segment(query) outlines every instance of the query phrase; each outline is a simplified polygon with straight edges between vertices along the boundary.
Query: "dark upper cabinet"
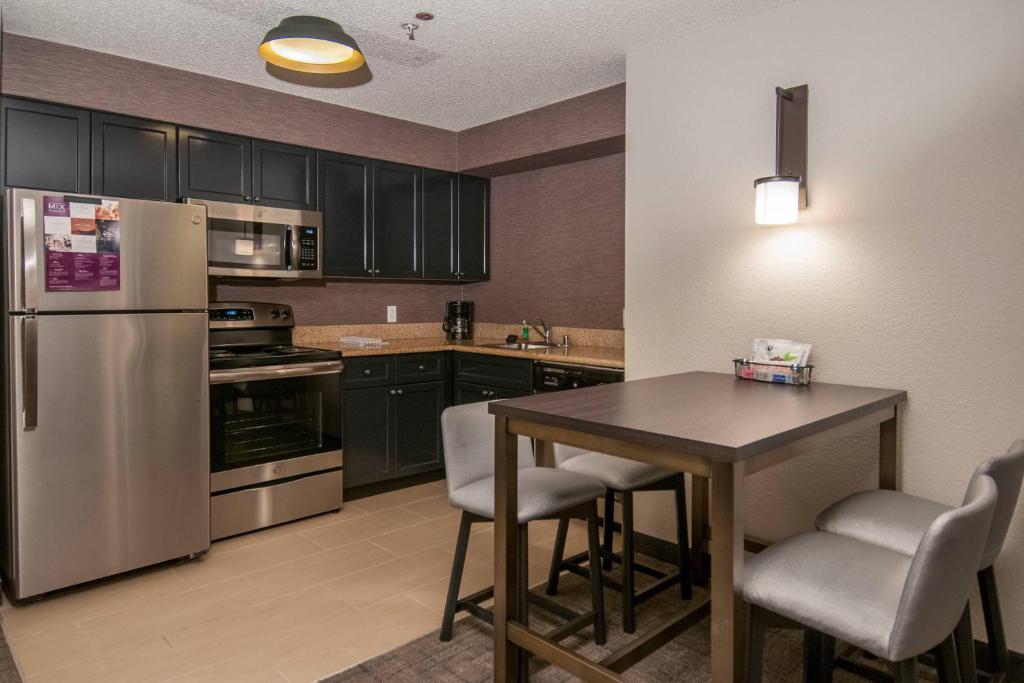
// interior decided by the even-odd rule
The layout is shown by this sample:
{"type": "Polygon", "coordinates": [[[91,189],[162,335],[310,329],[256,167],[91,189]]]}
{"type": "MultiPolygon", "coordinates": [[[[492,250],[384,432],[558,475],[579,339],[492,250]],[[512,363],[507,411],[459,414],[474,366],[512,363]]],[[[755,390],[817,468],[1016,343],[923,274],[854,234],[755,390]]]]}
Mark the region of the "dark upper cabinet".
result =
{"type": "Polygon", "coordinates": [[[93,194],[163,201],[175,201],[177,197],[176,156],[176,127],[170,124],[102,113],[93,113],[92,118],[92,190],[93,194]]]}
{"type": "Polygon", "coordinates": [[[197,198],[240,203],[249,203],[252,199],[252,142],[250,138],[194,129],[178,128],[178,175],[180,195],[184,198],[197,198]]]}
{"type": "Polygon", "coordinates": [[[371,208],[372,186],[372,160],[327,152],[320,152],[318,156],[318,172],[319,184],[318,201],[324,224],[323,271],[325,276],[347,276],[366,277],[372,275],[373,238],[371,208]]]}
{"type": "Polygon", "coordinates": [[[440,424],[440,416],[446,404],[446,384],[443,380],[423,383],[402,385],[393,390],[392,407],[393,423],[395,431],[396,476],[405,476],[440,469],[443,465],[440,424]]]}
{"type": "Polygon", "coordinates": [[[302,210],[316,210],[316,151],[307,148],[259,140],[252,140],[253,169],[253,201],[262,205],[302,210]]]}
{"type": "Polygon", "coordinates": [[[4,97],[2,104],[3,132],[4,136],[3,155],[0,165],[0,180],[4,186],[82,193],[90,193],[89,154],[89,132],[90,112],[83,110],[4,97]]]}
{"type": "Polygon", "coordinates": [[[424,278],[447,279],[457,277],[458,237],[457,212],[456,202],[457,196],[457,175],[453,173],[424,169],[422,175],[422,252],[423,274],[424,278]]]}
{"type": "Polygon", "coordinates": [[[420,180],[422,172],[420,168],[393,163],[376,161],[373,166],[373,274],[378,277],[397,278],[421,277],[422,273],[419,244],[420,230],[420,180]]]}
{"type": "Polygon", "coordinates": [[[481,280],[489,278],[489,218],[490,179],[464,175],[458,175],[458,224],[459,232],[458,265],[457,270],[460,280],[481,280]]]}
{"type": "Polygon", "coordinates": [[[348,488],[390,479],[395,476],[392,417],[392,399],[394,389],[387,387],[345,390],[343,394],[343,448],[345,460],[344,469],[344,486],[348,488]]]}

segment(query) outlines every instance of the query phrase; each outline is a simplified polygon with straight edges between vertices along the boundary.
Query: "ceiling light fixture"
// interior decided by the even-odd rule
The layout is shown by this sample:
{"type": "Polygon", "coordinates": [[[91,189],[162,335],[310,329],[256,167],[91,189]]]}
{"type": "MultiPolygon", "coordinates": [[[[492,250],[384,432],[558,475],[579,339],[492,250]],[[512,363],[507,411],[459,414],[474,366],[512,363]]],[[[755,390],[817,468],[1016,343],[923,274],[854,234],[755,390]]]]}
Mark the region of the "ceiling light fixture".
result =
{"type": "Polygon", "coordinates": [[[260,56],[269,63],[283,68],[307,73],[334,74],[356,70],[365,64],[365,59],[356,41],[346,33],[338,23],[323,18],[310,16],[294,16],[283,19],[280,24],[265,35],[258,50],[260,56]]]}
{"type": "Polygon", "coordinates": [[[783,225],[797,222],[799,210],[807,206],[806,182],[807,154],[807,109],[808,89],[807,84],[787,89],[776,87],[776,175],[755,179],[755,221],[762,225],[783,225]]]}

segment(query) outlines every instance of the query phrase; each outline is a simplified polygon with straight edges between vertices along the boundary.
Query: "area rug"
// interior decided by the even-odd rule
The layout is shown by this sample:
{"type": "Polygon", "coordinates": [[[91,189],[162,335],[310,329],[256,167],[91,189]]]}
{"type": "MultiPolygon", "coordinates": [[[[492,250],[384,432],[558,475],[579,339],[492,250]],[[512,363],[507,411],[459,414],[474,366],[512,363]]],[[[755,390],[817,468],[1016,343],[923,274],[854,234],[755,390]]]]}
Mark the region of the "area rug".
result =
{"type": "MultiPolygon", "coordinates": [[[[406,683],[429,681],[441,683],[482,683],[493,680],[492,630],[490,626],[470,617],[456,622],[453,640],[445,644],[439,641],[437,632],[422,637],[384,654],[324,679],[324,683],[363,683],[371,681],[406,683]]],[[[706,619],[624,673],[624,679],[640,681],[663,681],[667,680],[710,681],[710,622],[706,619]]],[[[778,683],[802,680],[802,634],[796,631],[770,630],[766,642],[763,680],[778,683]]],[[[593,660],[599,660],[634,637],[623,632],[621,626],[621,598],[616,592],[605,590],[608,642],[604,647],[593,644],[592,630],[586,629],[562,643],[593,660]]],[[[640,607],[638,614],[638,633],[668,615],[686,607],[677,590],[671,589],[640,607]]],[[[579,611],[584,611],[590,606],[589,585],[582,577],[563,575],[557,601],[579,611]]],[[[534,658],[531,662],[530,681],[553,682],[574,680],[571,675],[534,658]]],[[[543,632],[557,623],[535,607],[531,612],[531,627],[543,632]]],[[[843,683],[863,680],[843,671],[835,671],[834,681],[843,683]]],[[[648,564],[657,565],[656,561],[644,559],[648,564]]],[[[923,679],[931,673],[922,671],[923,679]]]]}
{"type": "Polygon", "coordinates": [[[17,668],[12,652],[7,642],[5,633],[0,628],[0,683],[21,683],[22,679],[17,668]]]}

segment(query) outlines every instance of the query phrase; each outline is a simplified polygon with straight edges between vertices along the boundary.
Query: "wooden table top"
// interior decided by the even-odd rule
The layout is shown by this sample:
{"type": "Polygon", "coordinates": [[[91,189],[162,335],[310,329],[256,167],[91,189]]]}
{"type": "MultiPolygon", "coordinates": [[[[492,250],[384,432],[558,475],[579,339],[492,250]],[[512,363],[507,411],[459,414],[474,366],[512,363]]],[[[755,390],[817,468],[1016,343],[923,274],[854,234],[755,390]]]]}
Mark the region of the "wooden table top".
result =
{"type": "Polygon", "coordinates": [[[491,414],[647,445],[674,448],[717,461],[741,461],[906,401],[907,391],[900,390],[817,383],[806,386],[794,386],[739,379],[728,373],[690,372],[568,391],[547,393],[490,403],[491,414]]]}

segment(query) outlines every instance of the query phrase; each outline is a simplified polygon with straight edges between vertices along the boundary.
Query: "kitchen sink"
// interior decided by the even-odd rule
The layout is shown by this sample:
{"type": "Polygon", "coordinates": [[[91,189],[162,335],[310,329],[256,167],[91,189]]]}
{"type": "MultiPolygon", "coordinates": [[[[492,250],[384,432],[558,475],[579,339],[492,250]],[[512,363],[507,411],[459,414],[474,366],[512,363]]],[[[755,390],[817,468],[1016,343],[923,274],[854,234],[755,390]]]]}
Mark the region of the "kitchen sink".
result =
{"type": "Polygon", "coordinates": [[[551,348],[556,348],[556,345],[542,342],[518,342],[508,343],[503,342],[499,343],[480,344],[480,346],[486,347],[510,349],[513,350],[531,350],[551,348]]]}

